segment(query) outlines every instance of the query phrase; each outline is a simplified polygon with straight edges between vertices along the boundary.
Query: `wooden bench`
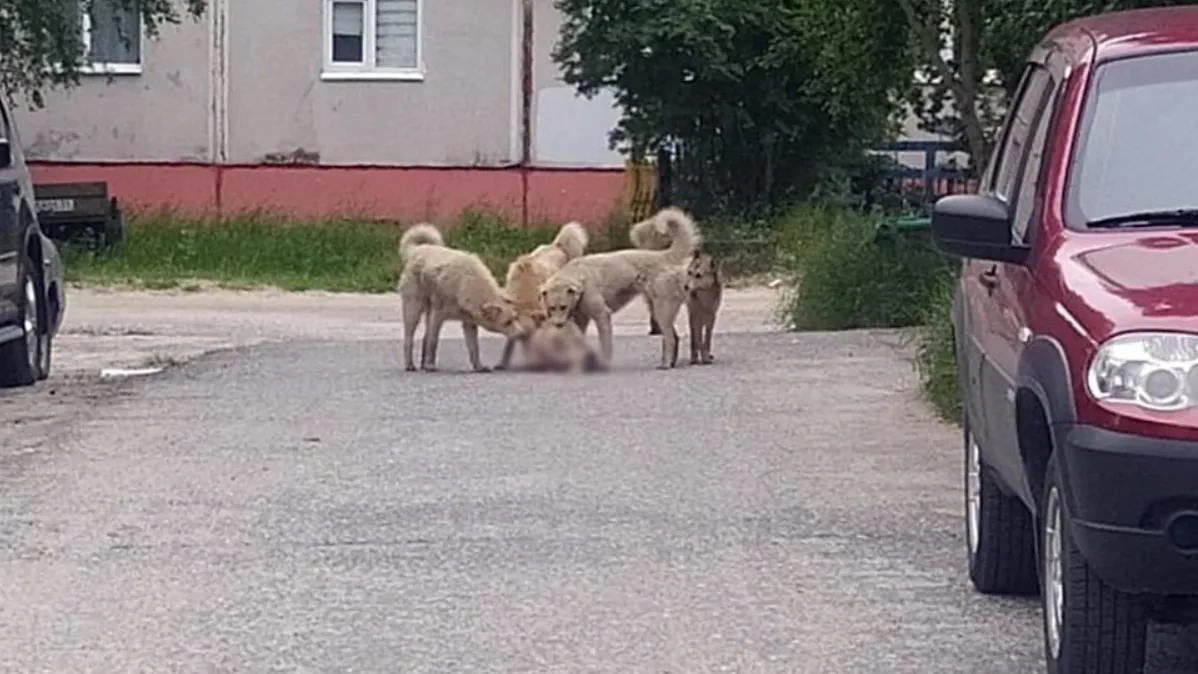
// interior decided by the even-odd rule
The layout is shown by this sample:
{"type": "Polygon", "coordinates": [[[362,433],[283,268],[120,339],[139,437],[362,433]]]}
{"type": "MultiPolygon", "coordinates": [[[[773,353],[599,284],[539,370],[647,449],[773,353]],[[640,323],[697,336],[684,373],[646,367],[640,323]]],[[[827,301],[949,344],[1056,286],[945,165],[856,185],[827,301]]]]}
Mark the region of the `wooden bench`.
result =
{"type": "Polygon", "coordinates": [[[117,246],[123,239],[123,219],[117,199],[109,196],[107,182],[87,182],[83,183],[46,183],[34,185],[35,201],[41,228],[52,239],[65,242],[82,236],[105,247],[117,246]]]}

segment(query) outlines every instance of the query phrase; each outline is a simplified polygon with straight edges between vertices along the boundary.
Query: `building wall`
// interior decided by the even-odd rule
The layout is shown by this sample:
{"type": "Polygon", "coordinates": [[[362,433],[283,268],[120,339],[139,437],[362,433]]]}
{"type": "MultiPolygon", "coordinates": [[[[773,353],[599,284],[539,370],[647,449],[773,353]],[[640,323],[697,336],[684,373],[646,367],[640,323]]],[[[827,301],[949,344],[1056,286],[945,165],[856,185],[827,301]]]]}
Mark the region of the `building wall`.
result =
{"type": "Polygon", "coordinates": [[[18,108],[13,111],[30,159],[83,160],[130,160],[209,161],[213,156],[210,110],[212,87],[208,66],[211,44],[211,19],[207,18],[161,27],[159,40],[143,40],[143,72],[138,75],[84,75],[77,89],[47,92],[44,109],[36,110],[18,108]]]}
{"type": "Polygon", "coordinates": [[[228,27],[229,58],[228,77],[229,160],[236,163],[257,163],[267,154],[314,153],[322,164],[356,164],[442,166],[494,166],[515,163],[520,157],[512,142],[519,92],[512,84],[517,79],[513,61],[519,28],[513,0],[427,0],[423,6],[423,57],[426,70],[424,81],[322,81],[323,2],[310,0],[233,0],[229,6],[228,27]]]}

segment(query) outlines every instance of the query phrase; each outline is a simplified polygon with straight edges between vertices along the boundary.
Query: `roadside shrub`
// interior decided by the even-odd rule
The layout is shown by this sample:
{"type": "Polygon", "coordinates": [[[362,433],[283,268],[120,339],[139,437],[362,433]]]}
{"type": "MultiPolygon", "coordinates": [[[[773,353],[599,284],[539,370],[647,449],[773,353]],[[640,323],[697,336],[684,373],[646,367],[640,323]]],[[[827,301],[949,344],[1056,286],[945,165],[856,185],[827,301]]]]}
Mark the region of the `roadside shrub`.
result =
{"type": "Polygon", "coordinates": [[[901,236],[877,237],[876,220],[846,210],[834,215],[825,209],[828,221],[812,228],[808,246],[794,262],[794,288],[785,310],[790,327],[801,330],[832,330],[881,327],[906,327],[922,324],[928,309],[953,271],[953,265],[927,242],[901,236]]]}
{"type": "Polygon", "coordinates": [[[925,312],[926,328],[921,336],[916,360],[924,395],[940,416],[949,422],[962,423],[962,405],[958,384],[954,342],[954,330],[951,313],[953,300],[954,284],[944,283],[925,312]]]}

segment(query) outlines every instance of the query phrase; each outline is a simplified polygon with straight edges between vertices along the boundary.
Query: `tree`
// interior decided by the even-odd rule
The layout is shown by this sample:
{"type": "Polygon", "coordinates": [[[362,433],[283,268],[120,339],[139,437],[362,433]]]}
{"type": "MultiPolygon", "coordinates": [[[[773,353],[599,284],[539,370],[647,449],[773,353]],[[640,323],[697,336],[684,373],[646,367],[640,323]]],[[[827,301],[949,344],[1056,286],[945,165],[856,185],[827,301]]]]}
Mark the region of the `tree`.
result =
{"type": "MultiPolygon", "coordinates": [[[[86,59],[76,0],[0,0],[0,89],[10,98],[23,97],[34,107],[44,106],[43,91],[50,88],[78,85],[80,70],[86,59]]],[[[140,14],[147,34],[154,37],[163,23],[179,24],[185,14],[198,19],[206,9],[207,0],[108,0],[140,14]]],[[[102,0],[81,0],[83,11],[90,13],[94,3],[102,0]]],[[[138,39],[138,35],[130,35],[127,39],[138,39]]]]}
{"type": "Polygon", "coordinates": [[[893,29],[903,18],[893,3],[879,0],[555,0],[564,22],[554,56],[566,81],[588,98],[608,88],[623,112],[610,143],[635,155],[674,146],[679,154],[678,177],[688,180],[695,203],[687,203],[692,209],[746,214],[805,195],[828,165],[886,137],[898,95],[906,89],[914,64],[906,32],[893,29]]]}
{"type": "Polygon", "coordinates": [[[916,87],[909,98],[924,130],[961,139],[970,154],[973,166],[981,166],[988,156],[1006,99],[1017,84],[1026,58],[1034,46],[1056,25],[1080,17],[1103,12],[1143,7],[1189,4],[1167,0],[1129,0],[1100,2],[1086,0],[898,0],[919,48],[920,59],[928,76],[926,86],[916,87]],[[944,58],[941,53],[952,31],[952,58],[944,58]]]}

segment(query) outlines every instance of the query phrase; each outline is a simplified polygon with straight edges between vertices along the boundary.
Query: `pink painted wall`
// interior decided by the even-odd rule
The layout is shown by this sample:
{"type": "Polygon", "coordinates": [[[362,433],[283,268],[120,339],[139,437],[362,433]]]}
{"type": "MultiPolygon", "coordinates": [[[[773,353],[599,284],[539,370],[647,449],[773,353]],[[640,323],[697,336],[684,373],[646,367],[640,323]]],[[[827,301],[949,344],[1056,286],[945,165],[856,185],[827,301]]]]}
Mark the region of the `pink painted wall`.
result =
{"type": "Polygon", "coordinates": [[[589,225],[599,225],[619,204],[623,188],[623,171],[607,169],[527,169],[527,175],[519,168],[429,168],[411,167],[222,165],[179,163],[91,163],[31,161],[30,166],[36,183],[107,181],[110,192],[128,208],[151,209],[171,208],[190,215],[230,214],[261,210],[303,217],[350,215],[388,219],[449,221],[465,208],[484,208],[499,211],[514,219],[560,221],[579,220],[589,225]]]}

